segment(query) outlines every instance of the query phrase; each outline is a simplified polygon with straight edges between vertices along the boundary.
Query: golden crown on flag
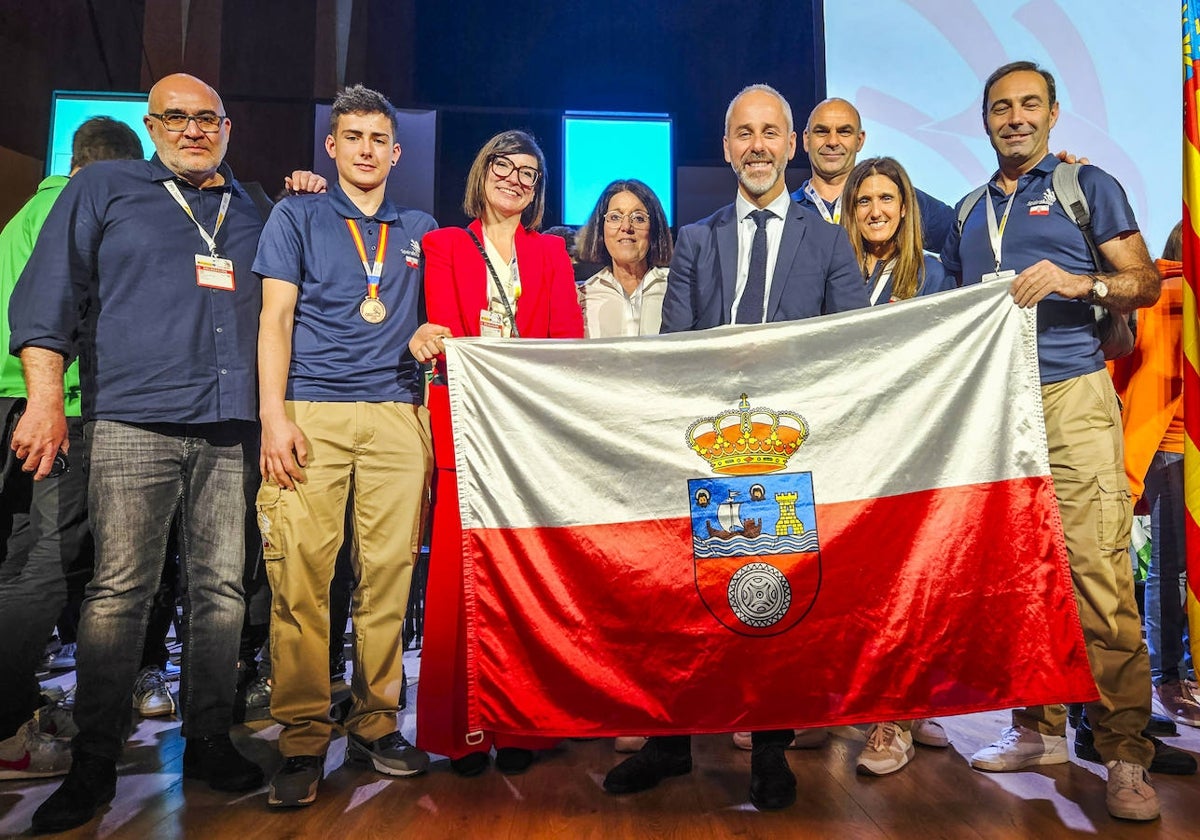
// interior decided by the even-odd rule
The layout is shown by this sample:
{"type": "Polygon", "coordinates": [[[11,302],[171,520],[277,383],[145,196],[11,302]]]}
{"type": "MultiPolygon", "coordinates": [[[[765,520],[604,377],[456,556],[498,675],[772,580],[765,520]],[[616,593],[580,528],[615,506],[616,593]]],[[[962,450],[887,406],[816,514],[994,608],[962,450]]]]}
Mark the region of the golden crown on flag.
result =
{"type": "Polygon", "coordinates": [[[776,412],[764,407],[750,407],[746,393],[742,394],[738,408],[695,421],[687,430],[686,439],[691,449],[708,462],[714,472],[733,475],[763,474],[781,470],[809,435],[809,426],[802,416],[792,411],[776,412]]]}

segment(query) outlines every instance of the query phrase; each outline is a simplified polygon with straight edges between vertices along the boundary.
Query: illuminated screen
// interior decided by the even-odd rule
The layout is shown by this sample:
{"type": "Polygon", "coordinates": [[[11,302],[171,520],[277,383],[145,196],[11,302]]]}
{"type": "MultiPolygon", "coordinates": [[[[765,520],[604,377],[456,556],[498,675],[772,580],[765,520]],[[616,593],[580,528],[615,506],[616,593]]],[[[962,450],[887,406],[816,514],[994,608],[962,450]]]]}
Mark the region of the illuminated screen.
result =
{"type": "Polygon", "coordinates": [[[672,122],[666,115],[642,115],[566,114],[564,118],[563,174],[564,194],[563,222],[576,227],[585,224],[605,186],[617,179],[637,179],[646,183],[661,201],[669,224],[674,224],[672,122]]]}
{"type": "Polygon", "coordinates": [[[96,116],[106,116],[127,123],[141,140],[144,156],[148,158],[155,149],[142,119],[147,112],[147,93],[108,93],[89,91],[53,91],[52,97],[50,141],[46,161],[46,175],[69,175],[73,135],[83,122],[96,116]]]}
{"type": "Polygon", "coordinates": [[[1066,149],[1085,156],[1117,178],[1125,188],[1152,255],[1159,255],[1171,228],[1180,220],[1182,199],[1180,30],[1176,4],[1138,13],[1133,5],[1115,0],[966,0],[938,4],[927,0],[875,0],[871,3],[825,2],[827,95],[848,98],[861,110],[867,137],[861,156],[892,155],[903,164],[918,187],[952,205],[996,170],[996,159],[981,123],[982,84],[994,69],[1012,60],[1033,59],[1056,77],[1060,116],[1050,136],[1051,151],[1066,149]]]}

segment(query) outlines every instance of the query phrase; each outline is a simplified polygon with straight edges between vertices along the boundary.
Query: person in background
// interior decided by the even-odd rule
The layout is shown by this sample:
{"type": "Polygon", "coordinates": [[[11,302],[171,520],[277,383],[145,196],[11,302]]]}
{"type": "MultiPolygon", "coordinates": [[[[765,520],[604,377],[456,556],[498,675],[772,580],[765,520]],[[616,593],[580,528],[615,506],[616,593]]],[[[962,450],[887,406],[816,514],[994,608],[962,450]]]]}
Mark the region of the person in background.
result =
{"type": "Polygon", "coordinates": [[[1190,635],[1185,607],[1186,573],[1184,542],[1183,448],[1184,432],[1182,324],[1183,312],[1182,254],[1182,222],[1172,230],[1161,258],[1156,264],[1163,281],[1159,302],[1136,313],[1138,326],[1133,354],[1114,363],[1114,376],[1122,402],[1126,472],[1135,504],[1144,497],[1151,516],[1151,556],[1146,582],[1144,619],[1153,688],[1167,716],[1177,723],[1195,727],[1200,726],[1200,706],[1188,642],[1190,635]]]}
{"type": "Polygon", "coordinates": [[[647,185],[635,179],[613,181],[604,189],[580,235],[580,261],[604,265],[580,287],[580,302],[583,310],[586,336],[590,338],[659,334],[662,304],[666,290],[668,267],[674,251],[670,231],[660,200],[647,185]]]}
{"type": "Polygon", "coordinates": [[[545,202],[545,159],[534,138],[521,131],[505,131],[491,138],[478,152],[468,176],[463,210],[475,219],[467,228],[444,228],[428,234],[423,241],[427,322],[413,336],[408,347],[420,362],[438,359],[439,368],[429,392],[435,463],[433,523],[417,725],[418,747],[450,757],[453,771],[466,777],[482,773],[490,763],[490,748],[496,744],[496,768],[507,775],[526,771],[534,759],[533,750],[551,745],[553,741],[467,732],[466,654],[461,525],[448,395],[441,356],[444,337],[479,336],[498,338],[581,338],[584,333],[571,264],[562,239],[537,233],[545,202]]]}
{"type": "MultiPolygon", "coordinates": [[[[68,598],[68,577],[89,577],[92,564],[87,516],[87,484],[79,370],[77,361],[67,368],[63,382],[64,404],[59,407],[64,413],[73,462],[45,480],[36,483],[18,468],[6,438],[0,458],[5,463],[0,500],[0,531],[3,535],[3,549],[0,555],[0,687],[0,779],[34,778],[66,774],[72,762],[67,742],[48,738],[33,718],[42,701],[36,671],[46,641],[68,598]]],[[[73,136],[70,176],[48,176],[0,234],[0,337],[6,350],[10,336],[8,312],[10,297],[49,213],[71,177],[96,161],[138,159],[144,156],[140,140],[128,125],[108,117],[95,117],[82,123],[73,136]]],[[[0,360],[0,397],[11,407],[27,395],[20,359],[5,352],[0,360]]],[[[75,644],[71,637],[67,654],[73,668],[75,644]]]]}

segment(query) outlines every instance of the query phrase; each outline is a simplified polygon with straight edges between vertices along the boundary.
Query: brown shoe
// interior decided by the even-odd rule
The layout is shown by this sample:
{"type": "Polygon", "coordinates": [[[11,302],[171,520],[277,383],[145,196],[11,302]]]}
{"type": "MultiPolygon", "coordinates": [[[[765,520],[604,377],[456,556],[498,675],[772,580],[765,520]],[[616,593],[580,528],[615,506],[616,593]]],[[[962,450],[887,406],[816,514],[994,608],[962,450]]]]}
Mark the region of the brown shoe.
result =
{"type": "Polygon", "coordinates": [[[1177,723],[1200,728],[1200,703],[1187,686],[1179,681],[1169,681],[1156,686],[1156,694],[1167,716],[1177,723]]]}

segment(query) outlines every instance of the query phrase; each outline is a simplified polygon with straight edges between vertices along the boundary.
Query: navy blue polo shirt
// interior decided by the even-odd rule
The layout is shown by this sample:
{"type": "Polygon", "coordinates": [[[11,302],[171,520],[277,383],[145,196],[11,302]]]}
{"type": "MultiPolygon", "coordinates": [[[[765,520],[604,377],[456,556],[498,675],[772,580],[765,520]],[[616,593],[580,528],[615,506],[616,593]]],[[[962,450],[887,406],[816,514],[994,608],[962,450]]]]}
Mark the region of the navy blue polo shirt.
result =
{"type": "MultiPolygon", "coordinates": [[[[924,250],[941,254],[942,246],[956,221],[955,209],[937,199],[915,188],[914,190],[922,221],[922,235],[924,250]]],[[[810,181],[805,181],[800,188],[791,194],[792,198],[807,208],[811,209],[820,215],[820,211],[812,200],[804,191],[810,181]]],[[[826,202],[821,198],[831,216],[836,202],[826,202]]]]}
{"type": "MultiPolygon", "coordinates": [[[[1022,271],[1044,258],[1071,274],[1088,274],[1097,271],[1082,233],[1058,201],[1052,189],[1052,172],[1060,161],[1049,153],[1030,172],[1020,176],[1002,241],[1002,270],[1022,271]]],[[[1086,300],[1066,299],[1054,293],[1038,304],[1038,349],[1042,384],[1048,384],[1095,372],[1104,366],[1091,306],[1086,300]]],[[[1079,173],[1080,185],[1090,207],[1094,240],[1099,245],[1124,233],[1138,231],[1137,223],[1122,186],[1110,175],[1095,166],[1083,166],[1079,173]]],[[[995,262],[988,232],[985,209],[982,197],[965,221],[961,234],[952,229],[942,260],[946,270],[961,277],[963,285],[979,283],[983,275],[995,271],[995,262]]],[[[995,183],[995,174],[988,186],[987,199],[992,202],[998,223],[1010,198],[995,183]]]]}
{"type": "Polygon", "coordinates": [[[336,182],[325,194],[298,196],[284,200],[274,208],[263,233],[253,268],[258,275],[285,281],[299,286],[286,398],[299,401],[421,403],[424,385],[420,366],[408,349],[408,342],[419,325],[420,306],[423,298],[419,244],[422,237],[438,226],[432,217],[421,211],[397,207],[386,199],[373,217],[364,217],[336,182]],[[358,309],[367,294],[366,274],[345,219],[356,220],[370,261],[376,260],[381,223],[389,226],[386,256],[378,294],[388,313],[380,324],[366,323],[358,309]]]}
{"type": "Polygon", "coordinates": [[[103,419],[134,423],[211,423],[230,419],[257,421],[256,346],[261,287],[251,268],[263,222],[259,211],[225,164],[219,169],[227,184],[201,190],[176,177],[156,156],[147,161],[96,162],[72,177],[48,217],[10,301],[11,353],[31,345],[79,357],[84,420],[103,419]],[[196,226],[163,185],[173,179],[198,220],[211,235],[224,193],[232,192],[228,213],[216,238],[220,256],[234,261],[235,291],[198,286],[195,255],[210,252],[196,226]]]}

